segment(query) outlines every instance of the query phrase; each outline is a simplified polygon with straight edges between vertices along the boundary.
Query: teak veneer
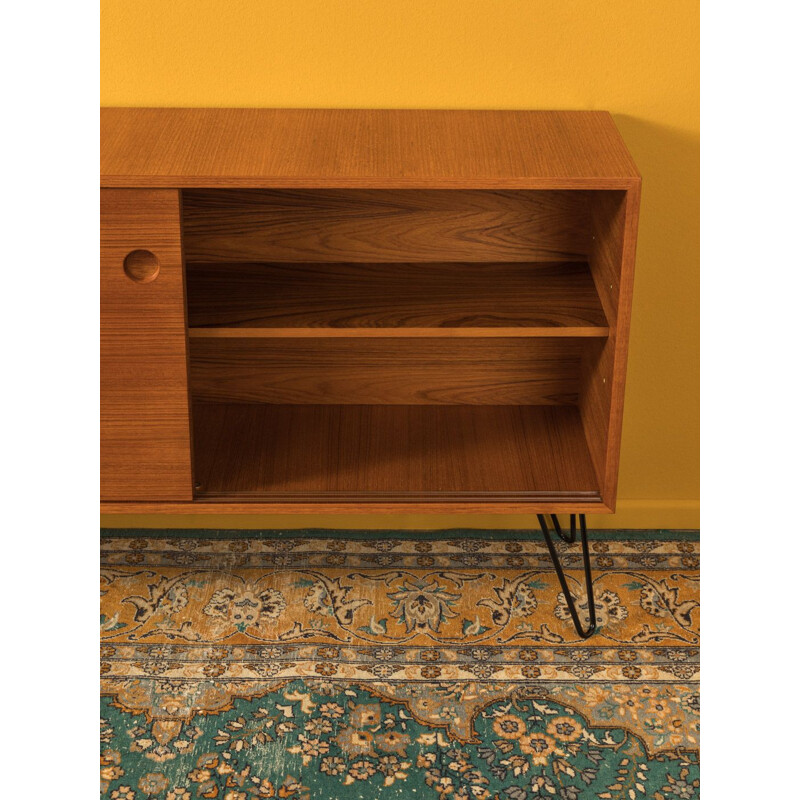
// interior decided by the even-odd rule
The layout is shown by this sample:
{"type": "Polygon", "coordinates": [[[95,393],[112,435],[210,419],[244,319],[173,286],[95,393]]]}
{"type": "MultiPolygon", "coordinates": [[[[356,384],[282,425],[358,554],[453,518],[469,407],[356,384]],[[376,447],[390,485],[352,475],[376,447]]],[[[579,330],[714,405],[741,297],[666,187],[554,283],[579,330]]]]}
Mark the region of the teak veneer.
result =
{"type": "Polygon", "coordinates": [[[399,511],[613,512],[615,505],[641,177],[607,112],[206,109],[107,109],[101,111],[101,509],[106,512],[215,513],[399,511]]]}

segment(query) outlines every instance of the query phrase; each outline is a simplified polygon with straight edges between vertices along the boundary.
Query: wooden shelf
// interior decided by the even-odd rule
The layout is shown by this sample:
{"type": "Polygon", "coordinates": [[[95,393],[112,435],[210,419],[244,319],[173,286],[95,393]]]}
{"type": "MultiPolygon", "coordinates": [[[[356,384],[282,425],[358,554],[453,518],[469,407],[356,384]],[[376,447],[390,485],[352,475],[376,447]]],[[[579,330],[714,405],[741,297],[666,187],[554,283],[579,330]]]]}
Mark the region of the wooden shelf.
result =
{"type": "Polygon", "coordinates": [[[297,502],[504,502],[600,503],[599,489],[576,406],[484,406],[296,405],[195,403],[193,412],[195,457],[196,497],[198,501],[297,502]]]}
{"type": "Polygon", "coordinates": [[[359,336],[520,336],[605,337],[609,331],[587,263],[519,263],[300,263],[191,264],[187,277],[190,338],[207,338],[359,336]]]}

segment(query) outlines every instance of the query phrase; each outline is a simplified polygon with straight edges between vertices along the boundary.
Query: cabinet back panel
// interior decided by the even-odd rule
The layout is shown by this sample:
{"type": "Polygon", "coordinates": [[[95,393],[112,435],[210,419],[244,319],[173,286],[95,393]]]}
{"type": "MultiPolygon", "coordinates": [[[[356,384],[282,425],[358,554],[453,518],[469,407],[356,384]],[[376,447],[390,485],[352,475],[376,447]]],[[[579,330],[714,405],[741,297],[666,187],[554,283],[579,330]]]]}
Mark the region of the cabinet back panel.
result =
{"type": "Polygon", "coordinates": [[[580,191],[318,190],[183,190],[184,251],[187,262],[289,261],[294,262],[557,261],[584,260],[589,250],[588,193],[580,191]]]}
{"type": "Polygon", "coordinates": [[[568,338],[547,340],[525,338],[397,339],[278,339],[191,339],[190,348],[192,397],[197,401],[258,402],[281,404],[384,404],[557,405],[577,403],[581,358],[585,340],[568,338]]]}

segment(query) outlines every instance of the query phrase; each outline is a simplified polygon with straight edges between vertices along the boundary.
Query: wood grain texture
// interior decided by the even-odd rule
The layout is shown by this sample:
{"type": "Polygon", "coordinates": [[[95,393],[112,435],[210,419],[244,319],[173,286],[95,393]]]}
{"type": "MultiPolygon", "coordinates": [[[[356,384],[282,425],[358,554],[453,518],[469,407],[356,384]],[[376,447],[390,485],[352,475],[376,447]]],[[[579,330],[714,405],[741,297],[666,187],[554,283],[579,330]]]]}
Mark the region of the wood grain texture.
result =
{"type": "Polygon", "coordinates": [[[187,500],[192,498],[190,426],[187,374],[184,284],[180,240],[179,196],[176,190],[119,190],[101,191],[101,254],[100,277],[101,327],[101,497],[105,500],[187,500]],[[161,266],[156,279],[141,284],[126,276],[123,265],[127,255],[138,248],[152,251],[161,266]]]}
{"type": "Polygon", "coordinates": [[[631,316],[635,254],[641,188],[637,186],[624,193],[598,193],[591,206],[593,242],[590,264],[599,296],[610,324],[609,337],[603,342],[598,340],[585,347],[582,371],[582,386],[579,403],[588,445],[600,484],[603,499],[613,510],[616,505],[629,334],[631,316]]]}
{"type": "Polygon", "coordinates": [[[615,326],[620,300],[620,282],[622,267],[622,254],[625,241],[625,225],[627,193],[620,191],[615,192],[592,192],[589,207],[589,222],[591,234],[591,249],[588,261],[598,297],[605,314],[611,326],[615,326]]]}
{"type": "Polygon", "coordinates": [[[402,335],[411,328],[421,335],[478,335],[475,329],[515,335],[565,335],[606,336],[609,330],[588,268],[585,263],[499,263],[313,264],[258,263],[254,264],[194,264],[186,270],[190,335],[216,335],[222,328],[222,335],[269,335],[277,330],[284,335],[328,335],[332,332],[370,336],[376,331],[389,335],[402,335]]]}
{"type": "Polygon", "coordinates": [[[490,111],[277,109],[188,109],[106,108],[101,110],[101,187],[298,188],[448,188],[613,189],[628,188],[639,175],[608,111],[490,111]]]}
{"type": "Polygon", "coordinates": [[[419,328],[413,327],[377,328],[281,328],[208,327],[189,329],[188,334],[190,339],[253,338],[412,338],[499,338],[518,337],[541,338],[606,338],[609,333],[608,327],[496,327],[488,328],[480,327],[419,328]]]}
{"type": "Polygon", "coordinates": [[[610,512],[615,507],[641,178],[607,112],[361,111],[230,109],[105,109],[102,113],[101,186],[102,192],[101,293],[102,313],[101,486],[103,511],[166,513],[506,512],[610,512]],[[192,501],[192,450],[181,230],[181,204],[192,294],[191,362],[198,497],[192,501]],[[121,265],[133,250],[152,251],[157,262],[132,257],[127,278],[121,265]]]}
{"type": "Polygon", "coordinates": [[[184,247],[187,263],[202,261],[218,262],[243,261],[343,262],[528,261],[585,260],[589,249],[588,192],[401,190],[303,190],[287,191],[245,190],[187,190],[183,192],[184,247]]]}
{"type": "Polygon", "coordinates": [[[434,501],[391,502],[366,500],[352,501],[296,501],[289,502],[277,501],[197,500],[190,502],[101,502],[101,514],[118,515],[162,514],[171,515],[259,515],[282,514],[290,515],[303,514],[327,515],[350,514],[461,514],[515,514],[562,513],[611,514],[612,510],[598,498],[590,500],[531,501],[527,502],[509,501],[448,502],[434,501]]]}
{"type": "Polygon", "coordinates": [[[599,498],[597,484],[576,407],[444,406],[370,406],[235,404],[197,404],[194,409],[198,500],[313,502],[337,501],[418,502],[590,502],[599,498]]]}
{"type": "Polygon", "coordinates": [[[191,388],[195,400],[212,401],[317,404],[500,404],[521,405],[577,403],[583,341],[579,339],[488,338],[458,339],[281,339],[192,339],[190,344],[191,388]]]}

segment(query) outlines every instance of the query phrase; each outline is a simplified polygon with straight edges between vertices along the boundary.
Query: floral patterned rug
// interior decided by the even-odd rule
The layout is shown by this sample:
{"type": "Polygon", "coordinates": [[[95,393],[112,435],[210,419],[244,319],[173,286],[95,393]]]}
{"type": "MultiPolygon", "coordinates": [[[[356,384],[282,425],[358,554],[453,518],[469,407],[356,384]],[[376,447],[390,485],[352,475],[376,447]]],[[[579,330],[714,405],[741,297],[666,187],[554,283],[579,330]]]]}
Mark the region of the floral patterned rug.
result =
{"type": "MultiPolygon", "coordinates": [[[[213,798],[236,800],[263,798],[508,800],[605,798],[683,800],[699,797],[699,545],[697,532],[590,532],[599,631],[588,642],[577,638],[539,531],[103,531],[101,538],[101,795],[112,800],[213,798]]],[[[579,545],[557,544],[584,614],[579,545]]]]}

